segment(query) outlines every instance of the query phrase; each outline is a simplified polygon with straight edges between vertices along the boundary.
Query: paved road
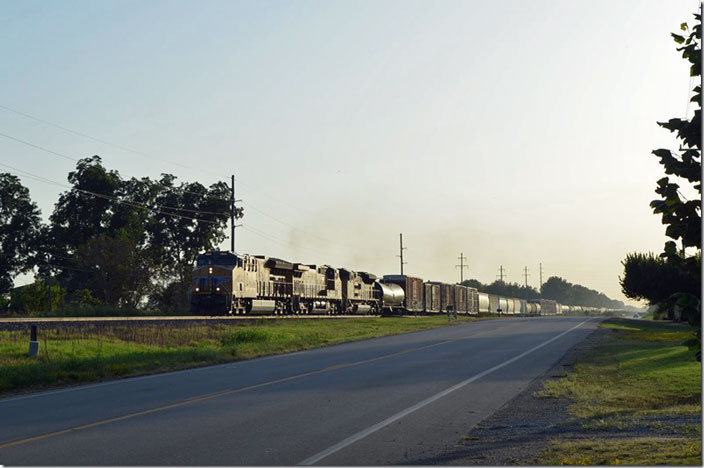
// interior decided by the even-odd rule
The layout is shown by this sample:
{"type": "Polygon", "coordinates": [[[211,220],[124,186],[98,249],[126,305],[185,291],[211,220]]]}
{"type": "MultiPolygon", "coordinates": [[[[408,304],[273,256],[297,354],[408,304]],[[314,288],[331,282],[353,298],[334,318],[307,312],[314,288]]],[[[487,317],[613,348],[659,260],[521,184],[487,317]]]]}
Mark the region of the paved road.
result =
{"type": "Polygon", "coordinates": [[[520,318],[472,322],[445,328],[345,344],[291,354],[165,374],[103,383],[10,398],[0,399],[0,464],[9,465],[364,465],[412,464],[454,445],[468,429],[501,407],[596,327],[598,320],[574,317],[520,318]]]}

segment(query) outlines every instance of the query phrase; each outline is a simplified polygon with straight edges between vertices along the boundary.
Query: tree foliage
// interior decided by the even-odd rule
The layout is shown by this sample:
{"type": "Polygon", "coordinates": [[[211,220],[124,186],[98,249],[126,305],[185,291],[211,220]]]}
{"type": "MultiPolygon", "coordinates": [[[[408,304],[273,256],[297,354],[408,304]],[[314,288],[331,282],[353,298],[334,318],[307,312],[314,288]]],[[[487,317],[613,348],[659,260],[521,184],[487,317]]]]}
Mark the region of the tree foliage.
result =
{"type": "Polygon", "coordinates": [[[537,298],[540,296],[537,290],[529,286],[520,285],[517,283],[509,283],[497,280],[492,283],[487,285],[486,284],[484,291],[488,293],[492,294],[525,299],[532,299],[537,298]]]}
{"type": "Polygon", "coordinates": [[[461,285],[473,287],[483,292],[522,299],[552,299],[567,305],[578,305],[592,307],[623,308],[624,304],[620,301],[610,299],[604,294],[577,284],[572,284],[558,277],[550,277],[543,285],[541,292],[534,288],[516,283],[507,283],[498,280],[490,284],[483,284],[476,279],[464,280],[461,285]]]}
{"type": "MultiPolygon", "coordinates": [[[[673,133],[679,142],[679,150],[658,149],[651,152],[660,159],[666,176],[657,181],[656,193],[662,197],[649,203],[654,213],[660,215],[663,224],[667,226],[664,234],[671,239],[666,242],[662,253],[657,257],[652,254],[630,253],[623,262],[624,274],[620,281],[624,294],[632,299],[644,300],[665,310],[668,318],[687,318],[693,323],[700,323],[701,275],[701,126],[701,80],[696,80],[700,82],[693,87],[690,102],[696,105],[692,118],[675,118],[657,124],[673,133]],[[681,193],[681,184],[685,184],[697,194],[696,198],[688,201],[681,193]],[[696,248],[694,255],[687,255],[687,248],[696,248]]],[[[677,49],[690,64],[690,78],[701,77],[701,14],[695,14],[696,23],[691,30],[686,23],[682,23],[681,29],[686,35],[672,34],[674,41],[679,45],[677,49]]]]}
{"type": "MultiPolygon", "coordinates": [[[[661,214],[662,223],[666,225],[666,235],[674,240],[666,242],[662,257],[679,264],[692,273],[697,274],[696,260],[688,260],[685,255],[686,249],[692,247],[701,250],[701,122],[701,84],[694,87],[690,101],[696,105],[693,117],[689,119],[674,118],[666,122],[657,122],[660,126],[676,134],[676,138],[680,141],[680,148],[676,151],[661,148],[653,151],[663,166],[666,176],[657,181],[656,193],[662,198],[652,201],[650,205],[655,214],[661,214]],[[689,184],[698,194],[697,199],[687,200],[681,195],[680,186],[677,181],[689,184]],[[678,251],[676,241],[680,242],[682,250],[678,251]],[[668,176],[675,176],[674,181],[668,176]]],[[[690,74],[692,78],[700,76],[701,60],[701,14],[694,14],[697,24],[690,30],[686,22],[681,25],[682,31],[690,33],[687,37],[672,33],[675,43],[682,45],[677,49],[690,64],[690,74]]]]}
{"type": "Polygon", "coordinates": [[[66,290],[55,284],[51,284],[40,280],[36,280],[32,283],[12,290],[10,300],[13,310],[22,312],[31,315],[40,312],[57,310],[64,302],[66,297],[66,290]]]}
{"type": "Polygon", "coordinates": [[[604,294],[595,290],[577,284],[573,284],[559,277],[554,276],[547,279],[548,280],[542,285],[541,292],[541,296],[546,299],[551,299],[563,304],[593,307],[616,308],[624,308],[623,302],[611,299],[604,294]]]}
{"type": "Polygon", "coordinates": [[[33,265],[40,225],[40,212],[35,203],[31,201],[28,189],[22,185],[18,177],[7,173],[0,173],[0,295],[9,292],[13,285],[13,278],[18,274],[28,271],[33,265]]]}
{"type": "Polygon", "coordinates": [[[92,296],[109,305],[131,308],[135,308],[149,291],[151,280],[150,273],[151,259],[141,254],[137,246],[137,242],[123,231],[113,236],[103,234],[93,237],[76,250],[74,263],[84,271],[90,271],[84,284],[85,288],[92,292],[92,296]]]}
{"type": "MultiPolygon", "coordinates": [[[[123,180],[118,171],[105,168],[99,155],[79,160],[75,170],[67,175],[72,188],[61,194],[47,226],[41,229],[38,264],[40,276],[45,279],[56,277],[70,293],[84,289],[90,292],[90,297],[105,304],[123,307],[136,307],[149,294],[176,281],[180,286],[171,286],[168,307],[174,307],[174,302],[183,307],[188,303],[186,291],[195,257],[202,251],[214,249],[224,238],[230,210],[230,189],[226,183],[219,182],[206,187],[199,183],[178,182],[172,174],[162,174],[158,181],[146,177],[123,180]]],[[[243,215],[241,207],[236,213],[237,219],[243,215]]]]}
{"type": "MultiPolygon", "coordinates": [[[[674,293],[683,292],[699,296],[701,295],[701,284],[697,279],[675,264],[663,258],[652,253],[645,254],[639,253],[633,253],[627,255],[622,264],[624,268],[624,276],[620,280],[623,293],[629,298],[637,300],[645,300],[652,304],[656,304],[667,301],[674,293]]],[[[701,258],[698,254],[695,259],[701,266],[701,258]]]]}

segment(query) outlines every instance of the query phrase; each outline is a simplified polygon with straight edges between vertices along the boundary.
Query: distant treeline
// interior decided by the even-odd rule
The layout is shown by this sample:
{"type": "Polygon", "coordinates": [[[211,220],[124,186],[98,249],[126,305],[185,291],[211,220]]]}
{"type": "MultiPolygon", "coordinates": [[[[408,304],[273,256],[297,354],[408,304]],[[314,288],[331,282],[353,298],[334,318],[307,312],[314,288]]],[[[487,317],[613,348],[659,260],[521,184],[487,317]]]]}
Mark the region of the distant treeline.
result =
{"type": "Polygon", "coordinates": [[[475,288],[483,292],[522,299],[550,299],[566,305],[575,305],[592,307],[617,308],[625,308],[624,302],[611,299],[602,293],[577,284],[570,283],[559,277],[553,276],[544,283],[539,291],[533,287],[521,285],[517,283],[509,283],[498,280],[490,284],[484,284],[475,279],[466,280],[462,282],[463,285],[475,288]]]}

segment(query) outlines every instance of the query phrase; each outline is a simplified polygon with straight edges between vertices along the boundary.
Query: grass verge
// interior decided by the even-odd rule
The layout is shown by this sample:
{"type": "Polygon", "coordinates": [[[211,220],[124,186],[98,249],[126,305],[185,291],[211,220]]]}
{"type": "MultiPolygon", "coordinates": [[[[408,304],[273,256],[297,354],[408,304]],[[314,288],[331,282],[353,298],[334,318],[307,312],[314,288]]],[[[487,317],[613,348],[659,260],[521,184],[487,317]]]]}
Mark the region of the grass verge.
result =
{"type": "Polygon", "coordinates": [[[541,457],[540,464],[547,465],[688,465],[701,466],[701,441],[690,438],[634,438],[622,440],[603,440],[599,439],[583,441],[563,442],[555,442],[541,457]]]}
{"type": "Polygon", "coordinates": [[[29,331],[0,331],[0,395],[122,377],[168,371],[296,351],[338,343],[409,332],[467,322],[477,319],[463,317],[450,321],[444,316],[431,317],[369,318],[330,320],[291,320],[273,321],[263,320],[244,325],[141,326],[95,326],[78,329],[39,329],[40,352],[37,358],[29,359],[27,355],[29,331]]]}
{"type": "Polygon", "coordinates": [[[701,414],[701,364],[694,359],[694,352],[681,343],[690,338],[694,329],[686,325],[616,319],[611,319],[601,324],[612,332],[600,346],[584,357],[574,367],[574,371],[561,379],[548,382],[538,396],[571,399],[570,413],[579,421],[586,432],[590,431],[623,435],[627,433],[646,436],[650,433],[667,434],[661,438],[633,437],[624,439],[594,438],[583,441],[553,441],[548,450],[534,461],[538,464],[550,465],[559,464],[621,464],[642,465],[665,464],[673,465],[701,463],[701,424],[694,427],[676,422],[685,417],[701,414]]]}

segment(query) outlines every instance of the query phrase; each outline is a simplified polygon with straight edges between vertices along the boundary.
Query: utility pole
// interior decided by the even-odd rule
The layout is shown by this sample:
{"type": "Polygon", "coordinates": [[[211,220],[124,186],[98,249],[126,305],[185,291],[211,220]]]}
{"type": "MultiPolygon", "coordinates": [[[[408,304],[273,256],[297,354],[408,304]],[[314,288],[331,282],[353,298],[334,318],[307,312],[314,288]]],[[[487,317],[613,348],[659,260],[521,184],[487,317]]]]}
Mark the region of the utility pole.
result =
{"type": "Polygon", "coordinates": [[[399,257],[400,257],[400,263],[401,271],[401,275],[403,275],[403,265],[407,263],[403,261],[403,250],[407,249],[403,247],[402,234],[401,232],[400,234],[400,255],[396,256],[399,257]]]}
{"type": "Polygon", "coordinates": [[[231,229],[231,252],[235,254],[235,228],[241,226],[235,224],[236,207],[235,202],[240,202],[243,200],[235,200],[235,178],[234,173],[231,177],[231,190],[230,207],[231,229]]]}
{"type": "Polygon", "coordinates": [[[461,253],[460,257],[457,258],[460,260],[460,265],[455,265],[456,269],[458,266],[460,269],[460,273],[461,277],[460,284],[462,284],[463,280],[463,269],[468,267],[469,266],[464,264],[464,259],[465,261],[466,257],[463,257],[463,253],[461,253]]]}
{"type": "Polygon", "coordinates": [[[496,275],[500,277],[500,281],[503,285],[504,281],[504,272],[505,270],[501,264],[500,269],[500,275],[496,275]]]}
{"type": "Polygon", "coordinates": [[[542,289],[543,279],[543,272],[542,263],[540,263],[540,289],[542,289]]]}
{"type": "Polygon", "coordinates": [[[234,173],[231,177],[231,204],[230,208],[231,226],[231,252],[235,254],[235,178],[234,173]]]}
{"type": "MultiPolygon", "coordinates": [[[[528,294],[528,288],[527,279],[529,275],[528,272],[527,266],[524,267],[525,283],[525,301],[527,305],[529,299],[528,294]]],[[[526,312],[522,310],[521,313],[525,313],[526,312]]]]}

